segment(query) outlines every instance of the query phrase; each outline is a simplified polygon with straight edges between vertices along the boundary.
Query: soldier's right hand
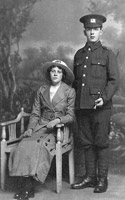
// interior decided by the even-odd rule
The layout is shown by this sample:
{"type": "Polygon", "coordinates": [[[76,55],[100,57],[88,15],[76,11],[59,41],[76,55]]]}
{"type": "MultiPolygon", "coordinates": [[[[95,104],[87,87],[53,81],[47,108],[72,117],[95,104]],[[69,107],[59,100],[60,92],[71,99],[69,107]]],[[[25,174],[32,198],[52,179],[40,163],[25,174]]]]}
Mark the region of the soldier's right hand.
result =
{"type": "Polygon", "coordinates": [[[28,129],[28,130],[24,132],[23,137],[31,137],[33,130],[32,129],[28,129]]]}

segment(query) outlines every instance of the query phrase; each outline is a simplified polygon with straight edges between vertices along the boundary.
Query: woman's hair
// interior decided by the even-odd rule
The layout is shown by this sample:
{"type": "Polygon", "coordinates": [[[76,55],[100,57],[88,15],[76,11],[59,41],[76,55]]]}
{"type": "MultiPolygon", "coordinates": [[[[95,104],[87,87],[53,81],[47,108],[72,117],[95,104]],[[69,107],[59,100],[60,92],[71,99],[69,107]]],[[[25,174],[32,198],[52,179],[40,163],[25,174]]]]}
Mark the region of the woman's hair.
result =
{"type": "Polygon", "coordinates": [[[48,68],[47,73],[47,78],[50,82],[51,81],[50,74],[50,70],[51,72],[52,68],[59,67],[57,68],[62,69],[63,76],[62,77],[62,81],[66,82],[66,71],[62,68],[59,66],[52,65],[52,66],[48,68]]]}

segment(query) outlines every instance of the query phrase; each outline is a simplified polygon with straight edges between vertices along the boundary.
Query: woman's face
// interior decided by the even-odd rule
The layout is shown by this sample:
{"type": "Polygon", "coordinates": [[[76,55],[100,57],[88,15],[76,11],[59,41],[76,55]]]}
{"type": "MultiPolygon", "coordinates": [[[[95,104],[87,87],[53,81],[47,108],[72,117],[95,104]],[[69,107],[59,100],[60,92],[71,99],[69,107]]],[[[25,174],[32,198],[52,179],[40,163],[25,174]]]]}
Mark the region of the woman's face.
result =
{"type": "Polygon", "coordinates": [[[62,69],[56,66],[54,68],[53,66],[51,70],[50,71],[50,78],[52,82],[53,85],[57,85],[58,84],[62,81],[63,73],[62,69]]]}

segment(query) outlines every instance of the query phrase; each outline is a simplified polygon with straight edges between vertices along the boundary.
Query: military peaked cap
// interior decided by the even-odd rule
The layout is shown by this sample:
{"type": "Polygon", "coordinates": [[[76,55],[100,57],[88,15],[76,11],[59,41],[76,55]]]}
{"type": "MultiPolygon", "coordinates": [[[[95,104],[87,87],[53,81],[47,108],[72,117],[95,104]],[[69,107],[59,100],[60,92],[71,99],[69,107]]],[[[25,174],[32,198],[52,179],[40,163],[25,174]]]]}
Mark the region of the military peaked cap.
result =
{"type": "Polygon", "coordinates": [[[85,28],[92,28],[101,27],[102,26],[102,22],[103,23],[106,21],[106,17],[102,16],[104,15],[92,14],[88,14],[90,15],[86,15],[80,18],[80,22],[83,23],[85,28]]]}

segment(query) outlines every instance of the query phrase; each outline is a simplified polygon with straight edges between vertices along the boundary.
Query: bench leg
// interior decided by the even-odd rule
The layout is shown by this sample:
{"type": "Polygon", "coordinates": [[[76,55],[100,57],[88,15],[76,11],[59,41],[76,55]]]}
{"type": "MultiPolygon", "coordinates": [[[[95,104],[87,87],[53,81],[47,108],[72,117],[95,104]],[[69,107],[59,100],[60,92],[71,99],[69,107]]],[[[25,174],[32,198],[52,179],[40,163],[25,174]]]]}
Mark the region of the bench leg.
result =
{"type": "Polygon", "coordinates": [[[1,141],[1,162],[0,160],[1,164],[0,162],[1,174],[1,181],[0,179],[1,185],[1,189],[4,190],[5,188],[5,184],[6,170],[7,156],[4,150],[6,145],[3,141],[3,144],[1,141]]]}
{"type": "Polygon", "coordinates": [[[57,193],[60,193],[62,190],[62,146],[61,142],[57,142],[56,145],[56,181],[57,193]]]}
{"type": "MultiPolygon", "coordinates": [[[[74,182],[74,146],[71,150],[70,152],[69,150],[69,176],[70,184],[73,184],[74,182]]],[[[72,145],[73,145],[73,144],[72,143],[72,145]]]]}

